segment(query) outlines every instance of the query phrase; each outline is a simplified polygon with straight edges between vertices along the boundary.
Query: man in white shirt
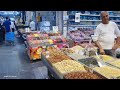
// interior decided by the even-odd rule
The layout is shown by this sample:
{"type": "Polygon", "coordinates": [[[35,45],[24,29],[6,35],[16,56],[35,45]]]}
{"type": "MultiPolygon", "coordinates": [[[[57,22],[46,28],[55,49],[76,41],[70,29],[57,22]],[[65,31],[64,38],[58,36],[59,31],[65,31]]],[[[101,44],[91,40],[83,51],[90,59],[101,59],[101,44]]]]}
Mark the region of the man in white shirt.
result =
{"type": "Polygon", "coordinates": [[[25,24],[27,26],[29,26],[29,23],[26,19],[25,24]]]}
{"type": "Polygon", "coordinates": [[[31,31],[34,31],[35,29],[35,22],[31,20],[30,21],[30,27],[31,31]]]}
{"type": "Polygon", "coordinates": [[[104,54],[113,56],[115,55],[114,51],[117,49],[120,44],[120,31],[116,23],[111,21],[109,21],[109,16],[108,12],[104,11],[100,13],[102,14],[101,15],[102,23],[99,24],[96,29],[94,33],[93,41],[94,41],[96,45],[99,49],[98,50],[100,54],[104,55],[104,54]],[[114,43],[115,41],[115,36],[116,38],[116,43],[114,43]]]}
{"type": "Polygon", "coordinates": [[[13,33],[16,29],[16,28],[13,21],[11,21],[11,25],[10,26],[12,30],[13,33]]]}

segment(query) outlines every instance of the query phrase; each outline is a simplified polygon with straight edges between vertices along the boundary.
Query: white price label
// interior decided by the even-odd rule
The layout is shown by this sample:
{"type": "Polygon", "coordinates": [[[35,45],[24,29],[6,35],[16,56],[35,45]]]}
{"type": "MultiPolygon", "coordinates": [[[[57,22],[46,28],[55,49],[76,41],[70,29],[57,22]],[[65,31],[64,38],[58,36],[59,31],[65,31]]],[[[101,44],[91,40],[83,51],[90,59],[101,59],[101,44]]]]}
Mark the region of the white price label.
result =
{"type": "Polygon", "coordinates": [[[46,46],[41,46],[44,48],[46,48],[46,46]]]}
{"type": "Polygon", "coordinates": [[[54,45],[55,48],[57,48],[57,45],[54,45]]]}
{"type": "Polygon", "coordinates": [[[58,32],[58,26],[53,26],[53,32],[56,33],[58,32]]]}
{"type": "Polygon", "coordinates": [[[75,22],[80,22],[80,13],[76,13],[75,16],[75,22]]]}

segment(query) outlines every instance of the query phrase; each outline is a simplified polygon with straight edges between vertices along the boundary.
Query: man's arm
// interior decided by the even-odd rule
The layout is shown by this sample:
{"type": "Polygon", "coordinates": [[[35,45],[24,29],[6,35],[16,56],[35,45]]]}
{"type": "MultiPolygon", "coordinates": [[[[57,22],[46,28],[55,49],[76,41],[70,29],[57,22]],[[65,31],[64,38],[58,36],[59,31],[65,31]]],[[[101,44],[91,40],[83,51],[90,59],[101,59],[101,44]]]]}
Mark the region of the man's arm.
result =
{"type": "Polygon", "coordinates": [[[113,47],[112,49],[115,50],[120,46],[120,37],[117,37],[116,42],[113,47]]]}
{"type": "Polygon", "coordinates": [[[113,47],[112,49],[115,50],[120,46],[120,31],[116,23],[115,25],[115,35],[117,36],[116,41],[116,42],[113,47]]]}
{"type": "Polygon", "coordinates": [[[103,49],[98,41],[93,42],[95,43],[95,44],[99,49],[100,54],[104,55],[105,54],[104,49],[103,49]]]}

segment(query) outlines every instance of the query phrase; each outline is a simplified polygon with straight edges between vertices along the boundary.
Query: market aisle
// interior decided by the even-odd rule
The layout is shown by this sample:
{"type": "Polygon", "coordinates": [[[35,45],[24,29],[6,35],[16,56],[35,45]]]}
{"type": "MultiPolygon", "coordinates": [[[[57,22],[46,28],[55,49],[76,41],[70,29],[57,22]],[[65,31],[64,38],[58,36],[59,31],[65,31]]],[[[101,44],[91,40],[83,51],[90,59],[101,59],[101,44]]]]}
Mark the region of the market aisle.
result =
{"type": "Polygon", "coordinates": [[[47,72],[47,70],[43,63],[41,62],[43,61],[36,61],[32,63],[30,63],[30,61],[25,50],[26,50],[25,47],[24,43],[19,39],[21,38],[16,38],[15,43],[17,44],[14,46],[6,46],[4,45],[0,46],[0,79],[43,79],[47,77],[47,76],[43,74],[47,72]]]}

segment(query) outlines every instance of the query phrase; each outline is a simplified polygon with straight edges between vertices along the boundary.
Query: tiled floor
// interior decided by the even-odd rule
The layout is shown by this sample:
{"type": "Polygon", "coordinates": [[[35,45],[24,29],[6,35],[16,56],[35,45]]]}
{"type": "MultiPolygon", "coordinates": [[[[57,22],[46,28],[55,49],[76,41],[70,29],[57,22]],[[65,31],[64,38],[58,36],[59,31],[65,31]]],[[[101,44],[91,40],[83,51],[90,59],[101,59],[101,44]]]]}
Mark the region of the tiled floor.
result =
{"type": "Polygon", "coordinates": [[[25,46],[21,39],[18,36],[18,39],[17,37],[15,41],[16,45],[14,46],[9,46],[1,45],[0,48],[0,79],[45,79],[49,77],[46,75],[47,71],[47,69],[44,65],[42,61],[36,61],[32,63],[30,63],[30,61],[27,55],[26,51],[25,46]]]}

